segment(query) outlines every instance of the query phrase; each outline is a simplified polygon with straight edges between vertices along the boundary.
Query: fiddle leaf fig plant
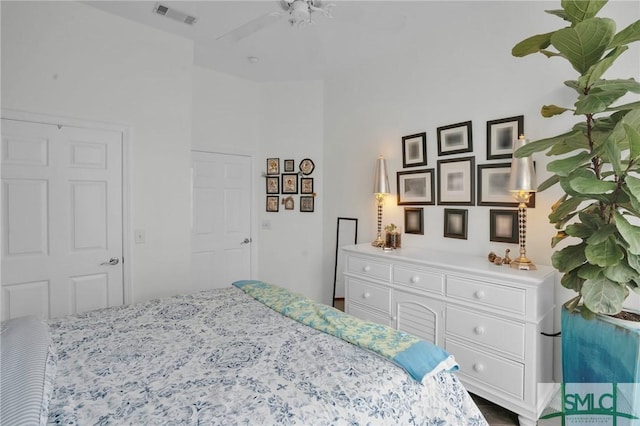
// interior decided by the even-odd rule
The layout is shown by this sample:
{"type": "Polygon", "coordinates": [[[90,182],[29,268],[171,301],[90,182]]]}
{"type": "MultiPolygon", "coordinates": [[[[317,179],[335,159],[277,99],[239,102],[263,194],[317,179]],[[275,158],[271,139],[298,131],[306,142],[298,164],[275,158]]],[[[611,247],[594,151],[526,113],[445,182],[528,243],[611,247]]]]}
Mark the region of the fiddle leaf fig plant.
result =
{"type": "Polygon", "coordinates": [[[596,16],[606,4],[607,0],[561,0],[561,10],[546,11],[567,21],[568,25],[555,31],[530,37],[517,44],[512,50],[513,56],[522,57],[539,52],[550,58],[566,59],[577,73],[577,78],[563,83],[577,94],[573,106],[544,105],[541,110],[542,116],[550,118],[568,112],[581,119],[566,133],[527,144],[514,154],[518,157],[526,157],[545,150],[547,156],[558,157],[548,163],[547,169],[553,175],[539,185],[538,192],[559,184],[564,193],[552,207],[549,219],[558,231],[551,242],[553,248],[563,240],[575,243],[553,252],[552,265],[563,274],[560,284],[579,293],[564,305],[572,311],[581,303],[580,313],[588,318],[597,313],[613,315],[620,312],[630,291],[640,292],[640,185],[640,100],[636,99],[640,89],[640,83],[632,79],[604,79],[603,75],[630,46],[640,40],[640,19],[617,33],[613,19],[596,16]],[[626,101],[615,106],[624,96],[626,101]]]}

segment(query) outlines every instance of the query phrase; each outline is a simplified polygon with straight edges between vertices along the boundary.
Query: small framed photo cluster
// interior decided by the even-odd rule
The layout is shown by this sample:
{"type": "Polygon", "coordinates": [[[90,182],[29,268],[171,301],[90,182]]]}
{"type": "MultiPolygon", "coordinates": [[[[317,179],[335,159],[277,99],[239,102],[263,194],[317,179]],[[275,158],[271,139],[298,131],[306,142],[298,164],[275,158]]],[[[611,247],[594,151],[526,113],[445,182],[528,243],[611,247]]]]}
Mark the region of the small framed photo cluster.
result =
{"type": "Polygon", "coordinates": [[[280,158],[273,158],[266,159],[267,170],[265,178],[266,182],[266,212],[278,212],[281,204],[284,206],[284,210],[295,210],[296,200],[293,195],[302,194],[299,198],[299,212],[313,212],[315,196],[314,187],[314,178],[308,176],[315,170],[315,164],[311,159],[305,158],[298,163],[299,170],[296,172],[294,159],[287,159],[283,160],[283,167],[281,173],[280,162],[280,158]],[[279,199],[282,194],[282,200],[279,199]]]}

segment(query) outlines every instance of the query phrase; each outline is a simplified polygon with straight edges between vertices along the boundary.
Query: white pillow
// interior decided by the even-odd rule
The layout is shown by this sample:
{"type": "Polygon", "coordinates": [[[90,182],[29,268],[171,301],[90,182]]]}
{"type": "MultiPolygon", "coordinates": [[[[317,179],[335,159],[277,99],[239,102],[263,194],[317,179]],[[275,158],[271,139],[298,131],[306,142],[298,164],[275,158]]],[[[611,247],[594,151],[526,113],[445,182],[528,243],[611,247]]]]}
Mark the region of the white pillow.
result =
{"type": "Polygon", "coordinates": [[[48,418],[48,408],[53,390],[57,358],[51,340],[47,323],[35,317],[22,317],[3,322],[0,327],[0,424],[5,425],[37,424],[46,425],[48,418]]]}

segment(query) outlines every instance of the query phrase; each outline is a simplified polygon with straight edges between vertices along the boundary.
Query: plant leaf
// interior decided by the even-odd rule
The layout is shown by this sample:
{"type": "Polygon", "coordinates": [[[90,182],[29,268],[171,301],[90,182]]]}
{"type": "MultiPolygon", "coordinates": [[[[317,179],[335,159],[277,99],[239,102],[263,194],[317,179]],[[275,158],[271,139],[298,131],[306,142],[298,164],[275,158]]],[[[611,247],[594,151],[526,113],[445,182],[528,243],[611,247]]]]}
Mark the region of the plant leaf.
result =
{"type": "Polygon", "coordinates": [[[640,199],[640,179],[636,178],[632,176],[627,176],[625,180],[626,185],[628,190],[630,191],[634,198],[639,199],[640,199]]]}
{"type": "MultiPolygon", "coordinates": [[[[583,74],[593,65],[599,61],[606,50],[615,33],[615,25],[614,21],[608,18],[599,18],[593,17],[577,23],[574,27],[561,29],[552,34],[551,39],[551,44],[572,64],[573,68],[581,74],[583,74]]],[[[575,22],[572,17],[572,22],[575,22]]]]}
{"type": "Polygon", "coordinates": [[[547,170],[560,176],[560,177],[564,177],[568,176],[571,172],[588,163],[593,157],[591,153],[584,151],[574,156],[552,161],[547,166],[547,170]]]}
{"type": "Polygon", "coordinates": [[[517,158],[527,157],[537,152],[543,151],[554,145],[556,143],[561,142],[566,138],[573,135],[582,133],[578,130],[572,130],[568,132],[554,137],[539,140],[528,143],[516,150],[514,154],[517,158]]]}
{"type": "Polygon", "coordinates": [[[604,276],[610,280],[620,284],[629,282],[633,279],[638,276],[638,272],[633,269],[625,262],[621,262],[616,265],[610,266],[604,269],[604,276]]]}
{"type": "Polygon", "coordinates": [[[593,114],[605,111],[607,108],[617,100],[626,94],[626,90],[608,90],[592,89],[588,95],[575,103],[576,110],[574,114],[578,115],[593,114]]]}
{"type": "Polygon", "coordinates": [[[551,245],[552,248],[556,248],[555,247],[560,241],[562,241],[568,237],[568,235],[566,232],[562,231],[558,231],[556,235],[552,238],[551,245]]]}
{"type": "Polygon", "coordinates": [[[616,211],[614,211],[615,224],[618,230],[623,238],[629,245],[628,251],[636,255],[640,255],[640,227],[635,226],[629,223],[623,216],[623,215],[616,211]]]}
{"type": "Polygon", "coordinates": [[[595,279],[598,275],[602,274],[603,269],[599,266],[587,263],[577,269],[577,273],[580,278],[585,279],[595,279]]]}
{"type": "Polygon", "coordinates": [[[515,45],[512,49],[512,55],[516,57],[523,57],[535,53],[539,52],[543,49],[546,49],[551,43],[550,39],[553,32],[550,33],[535,35],[524,40],[515,45]]]}
{"type": "Polygon", "coordinates": [[[579,89],[587,89],[594,85],[611,66],[615,61],[624,51],[628,50],[628,46],[619,46],[614,49],[601,60],[589,68],[587,72],[579,78],[579,82],[578,85],[579,89]]]}
{"type": "Polygon", "coordinates": [[[596,229],[598,230],[593,231],[593,228],[589,228],[592,233],[588,236],[587,240],[587,244],[599,244],[607,239],[616,232],[616,227],[612,224],[607,224],[596,229]]]}
{"type": "Polygon", "coordinates": [[[624,252],[623,251],[613,238],[609,238],[598,244],[588,244],[584,251],[588,262],[603,267],[617,265],[624,256],[624,252]]]}
{"type": "Polygon", "coordinates": [[[538,186],[537,191],[537,192],[541,192],[558,183],[559,181],[559,176],[555,175],[553,175],[547,179],[538,186]]]}
{"type": "MultiPolygon", "coordinates": [[[[581,292],[580,291],[585,280],[578,276],[578,269],[574,269],[568,273],[564,274],[561,279],[561,285],[566,288],[573,290],[577,292],[581,292]]],[[[578,296],[578,300],[581,298],[578,296]]]]}
{"type": "Polygon", "coordinates": [[[616,184],[611,181],[605,181],[597,179],[594,174],[592,178],[581,177],[581,176],[576,177],[570,181],[570,186],[576,191],[581,194],[603,194],[611,192],[616,189],[616,184]]]}
{"type": "Polygon", "coordinates": [[[638,274],[640,274],[640,256],[629,253],[627,253],[627,262],[630,267],[634,269],[637,273],[638,274]]]}
{"type": "Polygon", "coordinates": [[[586,280],[582,287],[582,294],[585,306],[591,311],[595,313],[601,313],[611,315],[619,313],[622,308],[622,304],[629,294],[627,288],[616,283],[601,275],[594,279],[586,280]]]}
{"type": "Polygon", "coordinates": [[[590,227],[583,223],[573,223],[575,224],[568,225],[565,230],[566,234],[572,237],[580,238],[585,239],[591,236],[594,232],[593,228],[590,227]]]}
{"type": "Polygon", "coordinates": [[[575,197],[571,197],[560,203],[556,208],[552,210],[548,217],[549,217],[550,223],[556,223],[567,215],[571,213],[580,205],[583,200],[579,198],[575,197]]]}
{"type": "Polygon", "coordinates": [[[552,261],[552,265],[560,272],[569,272],[583,265],[586,261],[585,251],[586,243],[581,243],[577,245],[568,246],[558,251],[554,252],[551,259],[552,261]]]}
{"type": "Polygon", "coordinates": [[[546,118],[548,118],[552,117],[556,115],[559,115],[567,111],[569,111],[569,109],[562,107],[561,107],[554,105],[544,105],[541,109],[541,115],[546,118]]]}
{"type": "Polygon", "coordinates": [[[612,48],[640,40],[640,19],[622,30],[614,36],[609,45],[609,48],[612,48]]]}
{"type": "Polygon", "coordinates": [[[629,141],[630,154],[628,160],[633,161],[637,160],[640,155],[640,132],[636,129],[625,123],[623,126],[625,130],[627,137],[629,141]]]}
{"type": "Polygon", "coordinates": [[[640,108],[640,101],[636,102],[608,108],[607,111],[625,111],[634,110],[640,108]]]}
{"type": "Polygon", "coordinates": [[[573,23],[578,23],[595,16],[607,2],[607,0],[593,0],[589,1],[581,0],[562,0],[561,3],[562,7],[565,12],[565,17],[573,23]]]}

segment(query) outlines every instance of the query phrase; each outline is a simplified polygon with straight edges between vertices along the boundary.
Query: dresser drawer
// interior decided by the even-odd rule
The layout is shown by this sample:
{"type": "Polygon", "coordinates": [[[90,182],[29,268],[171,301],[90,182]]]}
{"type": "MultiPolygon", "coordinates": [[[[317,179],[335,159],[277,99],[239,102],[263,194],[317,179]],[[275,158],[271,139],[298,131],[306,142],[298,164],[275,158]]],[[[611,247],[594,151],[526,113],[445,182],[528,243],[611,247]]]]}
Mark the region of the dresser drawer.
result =
{"type": "Polygon", "coordinates": [[[382,263],[356,257],[348,257],[348,272],[364,276],[376,278],[388,282],[391,276],[391,265],[386,263],[382,263]]]}
{"type": "Polygon", "coordinates": [[[348,314],[366,321],[375,322],[373,323],[381,324],[392,327],[390,316],[371,311],[370,310],[356,304],[350,303],[347,307],[347,312],[348,314]]]}
{"type": "Polygon", "coordinates": [[[501,353],[510,354],[520,359],[524,359],[525,336],[525,328],[523,324],[493,317],[479,313],[473,312],[453,306],[447,306],[446,311],[446,334],[451,334],[468,339],[496,350],[501,353]]]}
{"type": "Polygon", "coordinates": [[[453,276],[448,276],[446,286],[447,296],[455,297],[461,299],[466,300],[475,304],[480,304],[506,311],[525,315],[525,291],[520,289],[477,281],[475,281],[453,276]]]}
{"type": "Polygon", "coordinates": [[[350,277],[347,281],[347,299],[352,302],[374,308],[383,311],[389,315],[390,309],[390,289],[376,286],[350,277]]]}
{"type": "Polygon", "coordinates": [[[425,270],[400,267],[393,267],[393,283],[433,292],[440,294],[444,294],[444,275],[440,273],[432,272],[425,270]]]}
{"type": "Polygon", "coordinates": [[[464,376],[467,376],[490,386],[496,389],[501,393],[506,393],[514,396],[520,399],[524,398],[524,365],[519,363],[513,362],[476,350],[447,337],[445,345],[445,349],[454,356],[460,367],[459,375],[464,383],[464,376]]]}

